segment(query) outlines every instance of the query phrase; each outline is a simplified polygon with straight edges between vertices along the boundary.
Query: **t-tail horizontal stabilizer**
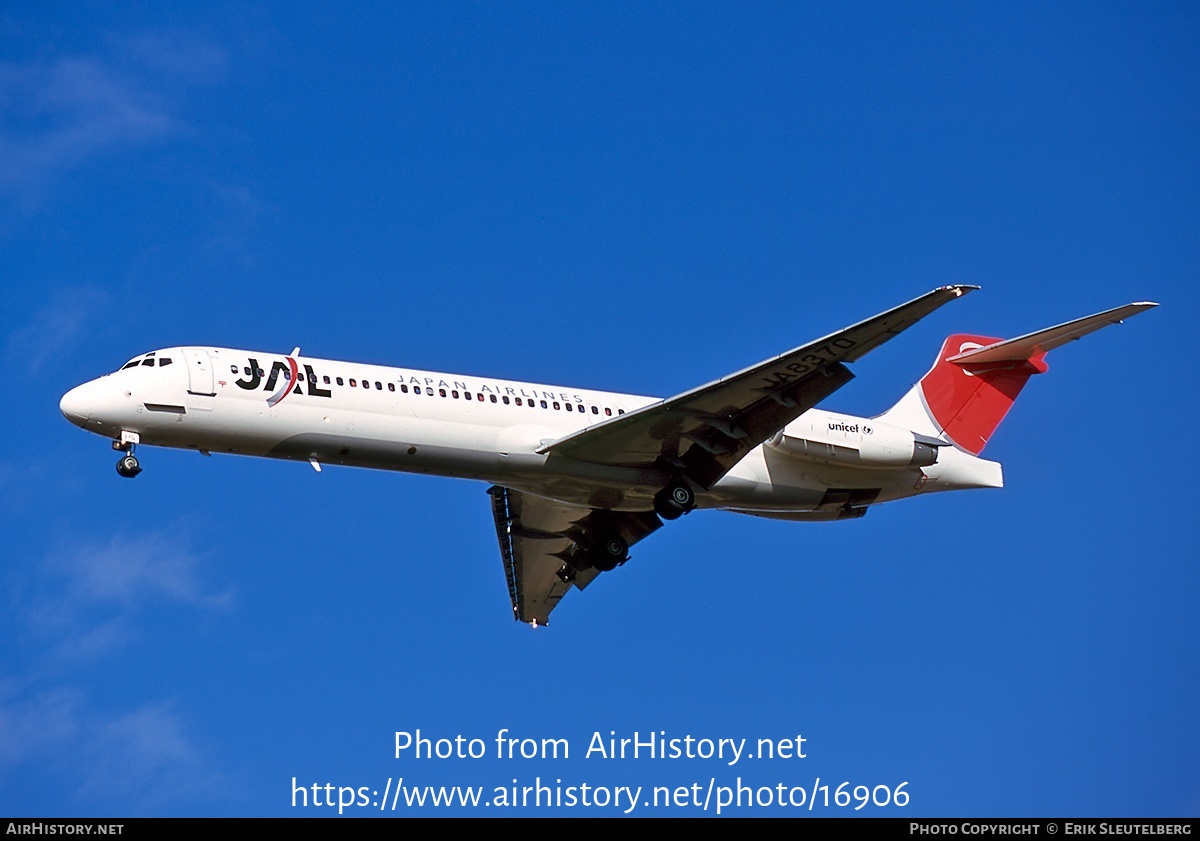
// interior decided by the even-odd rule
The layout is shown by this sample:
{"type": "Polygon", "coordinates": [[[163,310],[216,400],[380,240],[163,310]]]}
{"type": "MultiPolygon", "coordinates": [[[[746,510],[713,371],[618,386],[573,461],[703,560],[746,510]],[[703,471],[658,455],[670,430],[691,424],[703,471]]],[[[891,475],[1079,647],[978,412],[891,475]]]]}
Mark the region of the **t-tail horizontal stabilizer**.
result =
{"type": "Polygon", "coordinates": [[[946,361],[970,368],[991,363],[1012,362],[1024,362],[1109,325],[1122,323],[1124,319],[1156,306],[1154,302],[1138,302],[1116,308],[1012,339],[970,349],[950,357],[946,361]]]}
{"type": "Polygon", "coordinates": [[[1156,306],[1154,302],[1136,302],[1008,340],[958,333],[947,338],[933,367],[909,393],[879,418],[919,433],[935,435],[974,455],[979,454],[1009,410],[1029,378],[1048,369],[1043,357],[1050,351],[1090,333],[1156,306]]]}

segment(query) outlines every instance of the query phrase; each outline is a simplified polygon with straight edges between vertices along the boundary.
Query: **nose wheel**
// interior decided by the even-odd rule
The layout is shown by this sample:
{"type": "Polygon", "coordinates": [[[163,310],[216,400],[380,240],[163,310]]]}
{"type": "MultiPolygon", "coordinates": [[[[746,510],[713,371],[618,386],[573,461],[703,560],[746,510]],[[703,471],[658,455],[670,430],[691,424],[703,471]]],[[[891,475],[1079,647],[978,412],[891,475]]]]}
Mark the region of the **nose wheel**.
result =
{"type": "Polygon", "coordinates": [[[137,459],[132,453],[122,456],[117,463],[116,468],[119,475],[126,478],[135,478],[142,470],[137,459]]]}
{"type": "Polygon", "coordinates": [[[116,464],[116,469],[119,475],[125,478],[135,478],[142,470],[138,460],[133,453],[136,445],[138,437],[136,433],[122,432],[121,437],[113,441],[113,448],[124,453],[116,464]]]}

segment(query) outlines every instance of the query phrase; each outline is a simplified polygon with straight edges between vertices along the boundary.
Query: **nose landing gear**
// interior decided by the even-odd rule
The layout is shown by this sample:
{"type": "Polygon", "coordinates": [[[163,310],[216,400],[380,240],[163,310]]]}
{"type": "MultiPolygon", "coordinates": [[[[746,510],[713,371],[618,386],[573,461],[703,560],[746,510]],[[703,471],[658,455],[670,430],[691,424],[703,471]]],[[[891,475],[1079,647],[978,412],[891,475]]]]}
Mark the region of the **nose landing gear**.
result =
{"type": "Polygon", "coordinates": [[[123,431],[120,438],[113,441],[113,449],[125,453],[117,462],[116,469],[119,475],[125,478],[135,478],[142,470],[138,460],[133,453],[139,438],[138,434],[123,431]]]}

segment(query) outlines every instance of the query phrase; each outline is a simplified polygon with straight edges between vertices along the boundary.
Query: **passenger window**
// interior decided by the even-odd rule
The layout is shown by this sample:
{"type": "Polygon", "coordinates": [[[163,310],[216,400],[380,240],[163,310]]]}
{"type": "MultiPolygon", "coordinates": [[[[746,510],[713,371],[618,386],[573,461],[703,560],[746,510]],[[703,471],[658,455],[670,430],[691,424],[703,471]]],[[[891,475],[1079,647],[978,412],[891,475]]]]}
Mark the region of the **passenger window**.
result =
{"type": "Polygon", "coordinates": [[[625,411],[622,409],[618,409],[618,414],[621,415],[625,414],[625,411]]]}
{"type": "Polygon", "coordinates": [[[469,392],[464,392],[463,396],[465,400],[469,401],[473,399],[471,393],[469,392]]]}
{"type": "Polygon", "coordinates": [[[381,382],[377,381],[376,380],[375,385],[376,390],[382,390],[383,388],[381,382]]]}
{"type": "Polygon", "coordinates": [[[390,382],[388,384],[388,389],[391,393],[395,391],[395,384],[390,382]]]}
{"type": "Polygon", "coordinates": [[[509,405],[510,403],[510,399],[508,396],[504,396],[503,395],[502,400],[505,405],[509,405]]]}
{"type": "Polygon", "coordinates": [[[477,395],[477,398],[479,402],[484,402],[485,396],[481,393],[477,395]]]}
{"type": "Polygon", "coordinates": [[[357,383],[356,379],[352,378],[348,380],[351,387],[356,387],[357,383]]]}
{"type": "Polygon", "coordinates": [[[522,398],[516,396],[515,400],[515,404],[518,406],[522,406],[522,398]]]}
{"type": "Polygon", "coordinates": [[[432,387],[427,387],[426,390],[426,394],[432,397],[434,393],[432,387]]]}
{"type": "Polygon", "coordinates": [[[547,408],[547,401],[543,399],[543,400],[540,401],[540,405],[543,409],[547,408]]]}
{"type": "Polygon", "coordinates": [[[236,365],[231,365],[231,373],[233,374],[237,374],[238,370],[236,365]]]}
{"type": "Polygon", "coordinates": [[[330,378],[328,375],[324,375],[322,379],[323,379],[323,383],[327,385],[330,384],[330,378]]]}
{"type": "Polygon", "coordinates": [[[593,405],[591,408],[591,410],[594,415],[598,415],[599,414],[599,410],[597,406],[593,405]]]}
{"type": "Polygon", "coordinates": [[[607,407],[605,407],[604,412],[606,416],[611,416],[612,412],[611,408],[607,407]]]}
{"type": "Polygon", "coordinates": [[[297,381],[302,383],[305,379],[305,375],[301,372],[297,372],[297,381]]]}
{"type": "Polygon", "coordinates": [[[439,389],[439,395],[443,398],[447,396],[447,393],[445,389],[439,389]]]}
{"type": "Polygon", "coordinates": [[[401,392],[404,393],[408,393],[409,390],[407,385],[402,383],[401,388],[401,392]]]}
{"type": "Polygon", "coordinates": [[[560,406],[559,402],[555,401],[552,404],[554,410],[560,410],[560,406]]]}
{"type": "Polygon", "coordinates": [[[496,395],[492,394],[491,396],[490,394],[490,402],[495,403],[497,402],[497,398],[496,395]]]}
{"type": "Polygon", "coordinates": [[[339,376],[340,377],[336,377],[336,384],[340,386],[344,385],[344,383],[343,378],[339,376]]]}
{"type": "Polygon", "coordinates": [[[251,376],[252,372],[250,366],[244,366],[243,371],[244,375],[249,376],[251,376]]]}
{"type": "Polygon", "coordinates": [[[456,390],[452,390],[451,393],[452,398],[457,399],[459,398],[459,392],[456,390]]]}

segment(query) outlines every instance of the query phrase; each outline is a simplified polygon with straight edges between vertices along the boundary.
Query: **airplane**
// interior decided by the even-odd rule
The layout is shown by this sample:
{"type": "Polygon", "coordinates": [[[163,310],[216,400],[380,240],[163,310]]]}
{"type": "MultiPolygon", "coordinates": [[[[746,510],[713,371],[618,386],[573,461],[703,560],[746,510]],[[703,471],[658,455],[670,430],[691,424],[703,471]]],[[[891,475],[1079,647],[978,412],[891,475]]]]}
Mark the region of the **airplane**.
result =
{"type": "Polygon", "coordinates": [[[111,439],[120,476],[133,478],[142,471],[134,450],[141,444],[306,461],[318,472],[327,463],[487,481],[514,619],[542,626],[565,595],[628,562],[629,548],[669,522],[697,508],[715,508],[784,521],[830,521],[861,517],[874,504],[937,491],[1003,487],[1001,464],[978,457],[1029,378],[1048,369],[1043,357],[1054,348],[1158,305],[1136,302],[1008,340],[959,333],[946,338],[931,369],[891,409],[869,419],[820,410],[816,405],[854,377],[847,366],[942,306],[979,287],[946,285],[867,320],[667,399],[306,357],[213,347],[174,347],[143,353],[112,373],[73,388],[62,397],[59,410],[76,426],[111,439]]]}

